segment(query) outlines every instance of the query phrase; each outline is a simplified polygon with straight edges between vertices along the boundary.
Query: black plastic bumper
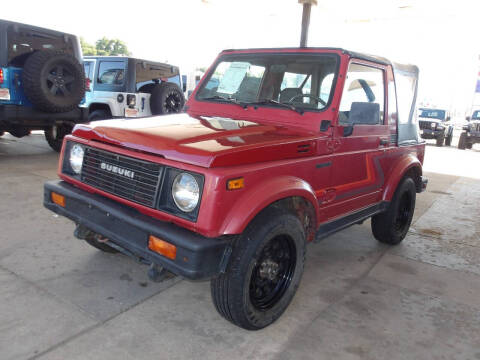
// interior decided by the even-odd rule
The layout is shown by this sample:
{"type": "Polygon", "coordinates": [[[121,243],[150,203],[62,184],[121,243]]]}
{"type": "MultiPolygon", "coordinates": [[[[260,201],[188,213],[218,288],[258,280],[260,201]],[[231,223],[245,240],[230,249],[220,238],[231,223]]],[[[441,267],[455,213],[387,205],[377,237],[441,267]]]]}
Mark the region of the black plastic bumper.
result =
{"type": "Polygon", "coordinates": [[[441,136],[444,136],[445,134],[445,130],[435,130],[423,129],[421,133],[421,138],[426,139],[435,139],[441,136]]]}
{"type": "Polygon", "coordinates": [[[39,129],[54,125],[56,121],[67,121],[73,123],[81,123],[87,121],[88,113],[88,109],[86,108],[78,107],[71,111],[63,113],[49,113],[41,111],[31,107],[8,104],[0,105],[0,126],[7,130],[10,128],[21,127],[35,129],[39,129]]]}
{"type": "Polygon", "coordinates": [[[63,181],[56,181],[45,182],[44,189],[44,206],[56,213],[72,220],[76,223],[84,226],[96,233],[103,235],[115,244],[130,253],[146,260],[151,263],[161,266],[173,273],[192,280],[210,279],[225,270],[231,250],[228,239],[208,238],[172,224],[148,217],[129,207],[98,195],[87,193],[63,181]],[[177,252],[174,261],[148,249],[148,239],[151,234],[176,246],[177,252]],[[52,192],[65,196],[66,200],[65,208],[53,203],[51,199],[52,192]]]}

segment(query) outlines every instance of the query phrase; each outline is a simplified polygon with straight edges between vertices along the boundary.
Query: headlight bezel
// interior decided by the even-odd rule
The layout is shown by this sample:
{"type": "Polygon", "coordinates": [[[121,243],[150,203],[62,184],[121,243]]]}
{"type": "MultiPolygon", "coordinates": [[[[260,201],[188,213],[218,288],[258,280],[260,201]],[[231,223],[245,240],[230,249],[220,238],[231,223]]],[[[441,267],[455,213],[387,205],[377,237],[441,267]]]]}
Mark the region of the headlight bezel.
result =
{"type": "Polygon", "coordinates": [[[67,154],[70,167],[76,176],[80,176],[82,171],[83,166],[83,162],[85,154],[85,147],[82,145],[78,143],[74,143],[71,147],[69,153],[67,154]],[[74,156],[75,156],[79,157],[75,160],[79,161],[79,163],[74,163],[74,156]],[[78,152],[78,154],[74,154],[74,152],[78,152]]]}
{"type": "MultiPolygon", "coordinates": [[[[62,174],[64,174],[76,180],[80,180],[82,172],[81,171],[77,174],[72,168],[70,161],[70,156],[71,150],[73,146],[77,145],[82,147],[84,151],[84,157],[87,146],[79,142],[69,140],[69,141],[66,142],[64,152],[63,150],[62,170],[62,174]]],[[[83,167],[83,161],[82,163],[82,169],[83,167]]]]}
{"type": "Polygon", "coordinates": [[[157,209],[185,219],[193,222],[197,221],[199,211],[202,201],[204,185],[204,176],[198,173],[166,166],[164,170],[164,175],[159,198],[157,205],[157,209]],[[182,173],[187,173],[195,179],[198,185],[199,193],[198,201],[196,206],[191,212],[185,212],[180,209],[175,202],[172,192],[173,183],[176,177],[182,173]]]}
{"type": "Polygon", "coordinates": [[[199,201],[200,189],[197,181],[194,176],[187,172],[182,172],[176,176],[173,181],[171,191],[172,197],[176,206],[182,211],[186,213],[189,213],[195,209],[198,205],[199,201]],[[181,187],[182,180],[188,181],[193,189],[192,193],[197,194],[191,198],[194,198],[194,202],[187,204],[182,204],[182,199],[180,199],[179,195],[175,187],[181,187]]]}

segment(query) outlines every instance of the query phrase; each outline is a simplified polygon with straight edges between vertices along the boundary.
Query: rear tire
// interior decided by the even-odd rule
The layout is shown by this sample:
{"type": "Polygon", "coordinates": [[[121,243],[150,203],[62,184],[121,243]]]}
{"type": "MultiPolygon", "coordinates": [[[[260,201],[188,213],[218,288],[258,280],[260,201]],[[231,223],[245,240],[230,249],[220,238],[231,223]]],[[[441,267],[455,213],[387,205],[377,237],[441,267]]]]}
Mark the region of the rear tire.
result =
{"type": "Polygon", "coordinates": [[[386,244],[393,245],[399,244],[405,237],[410,227],[414,212],[416,196],[416,188],[414,180],[410,177],[405,177],[398,186],[391,202],[385,212],[376,215],[372,217],[371,226],[374,237],[379,241],[386,244]]]}
{"type": "Polygon", "coordinates": [[[247,330],[258,330],[271,324],[281,316],[293,298],[300,283],[304,268],[306,245],[304,229],[298,218],[285,210],[277,208],[269,208],[256,217],[243,234],[238,236],[233,242],[233,251],[226,272],[211,280],[211,288],[212,300],[219,314],[232,323],[247,330]]]}
{"type": "Polygon", "coordinates": [[[467,135],[464,131],[460,136],[458,146],[459,149],[464,150],[466,149],[466,145],[467,135]]]}
{"type": "Polygon", "coordinates": [[[185,103],[185,99],[183,94],[180,88],[176,84],[165,82],[159,83],[161,84],[156,84],[151,92],[150,103],[151,111],[153,115],[161,115],[171,113],[178,113],[182,111],[185,103]]]}
{"type": "Polygon", "coordinates": [[[104,110],[96,110],[91,113],[90,113],[88,117],[88,121],[94,121],[110,119],[111,118],[111,114],[108,111],[104,110]]]}
{"type": "Polygon", "coordinates": [[[32,53],[26,60],[22,76],[24,85],[25,95],[36,108],[51,113],[59,113],[73,110],[81,101],[85,93],[85,77],[83,67],[74,57],[61,51],[47,50],[43,50],[32,53]]]}
{"type": "Polygon", "coordinates": [[[473,143],[471,143],[467,142],[466,145],[466,149],[472,149],[473,145],[473,143]]]}
{"type": "Polygon", "coordinates": [[[47,128],[44,132],[45,138],[50,147],[56,152],[60,152],[62,147],[64,137],[69,134],[70,134],[73,128],[71,125],[63,124],[58,126],[57,125],[47,128]]]}

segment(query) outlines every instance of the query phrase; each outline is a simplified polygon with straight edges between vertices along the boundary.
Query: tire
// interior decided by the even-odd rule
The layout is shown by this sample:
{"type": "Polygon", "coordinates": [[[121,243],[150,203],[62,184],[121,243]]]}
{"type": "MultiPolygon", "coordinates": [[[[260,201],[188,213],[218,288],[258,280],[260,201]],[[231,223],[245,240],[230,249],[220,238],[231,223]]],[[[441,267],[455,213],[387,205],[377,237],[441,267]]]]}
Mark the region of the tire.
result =
{"type": "Polygon", "coordinates": [[[460,136],[458,145],[458,149],[465,150],[466,148],[467,133],[463,132],[460,136]]]}
{"type": "Polygon", "coordinates": [[[61,51],[45,50],[35,52],[29,56],[25,63],[23,71],[23,80],[25,95],[36,108],[47,112],[54,113],[66,112],[74,109],[81,101],[85,93],[85,77],[82,65],[72,56],[61,51]]]}
{"type": "Polygon", "coordinates": [[[445,144],[444,143],[445,138],[443,134],[442,135],[436,138],[436,145],[437,147],[441,147],[445,144]]]}
{"type": "Polygon", "coordinates": [[[281,316],[293,298],[300,283],[304,267],[306,247],[305,233],[301,223],[296,216],[282,209],[272,207],[265,210],[252,221],[243,234],[236,237],[233,243],[233,251],[226,272],[211,280],[211,293],[213,302],[219,314],[232,323],[247,330],[258,330],[271,324],[281,316]]]}
{"type": "Polygon", "coordinates": [[[88,244],[99,250],[103,252],[114,254],[118,253],[118,250],[115,249],[105,244],[98,241],[92,237],[87,237],[85,240],[88,244]]]}
{"type": "Polygon", "coordinates": [[[453,131],[451,134],[446,137],[445,141],[445,145],[447,146],[451,146],[453,135],[453,131]]]}
{"type": "Polygon", "coordinates": [[[91,113],[90,113],[88,117],[88,121],[95,121],[109,119],[111,118],[111,115],[108,111],[104,110],[96,110],[91,113]]]}
{"type": "Polygon", "coordinates": [[[178,113],[182,111],[185,103],[185,99],[183,94],[180,88],[176,84],[165,82],[155,85],[151,93],[150,101],[150,105],[151,111],[153,115],[161,115],[171,113],[178,113]]]}
{"type": "Polygon", "coordinates": [[[69,134],[70,134],[73,128],[72,126],[65,124],[61,124],[63,125],[48,127],[44,132],[45,138],[50,147],[56,152],[60,152],[62,147],[64,137],[69,134]]]}
{"type": "Polygon", "coordinates": [[[473,143],[471,143],[467,142],[466,145],[466,149],[472,149],[473,145],[473,143]]]}
{"type": "Polygon", "coordinates": [[[410,227],[414,212],[416,196],[416,188],[414,180],[410,177],[405,177],[398,186],[396,190],[393,198],[386,211],[372,217],[371,226],[374,237],[380,242],[391,245],[399,244],[405,237],[410,227]]]}

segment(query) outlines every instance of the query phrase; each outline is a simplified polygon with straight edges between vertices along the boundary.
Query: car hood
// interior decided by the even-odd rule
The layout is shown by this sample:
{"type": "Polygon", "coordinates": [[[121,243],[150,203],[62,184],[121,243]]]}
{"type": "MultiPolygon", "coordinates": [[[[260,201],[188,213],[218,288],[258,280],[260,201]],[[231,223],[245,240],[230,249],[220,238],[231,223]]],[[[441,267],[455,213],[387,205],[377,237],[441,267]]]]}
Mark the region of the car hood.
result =
{"type": "Polygon", "coordinates": [[[295,129],[274,125],[262,124],[251,121],[219,117],[193,116],[184,113],[179,114],[136,119],[123,119],[99,121],[88,124],[78,124],[75,128],[72,135],[93,141],[97,141],[162,156],[167,159],[205,167],[213,167],[237,165],[266,161],[270,161],[309,156],[315,155],[317,134],[312,133],[299,129],[295,129]]]}

